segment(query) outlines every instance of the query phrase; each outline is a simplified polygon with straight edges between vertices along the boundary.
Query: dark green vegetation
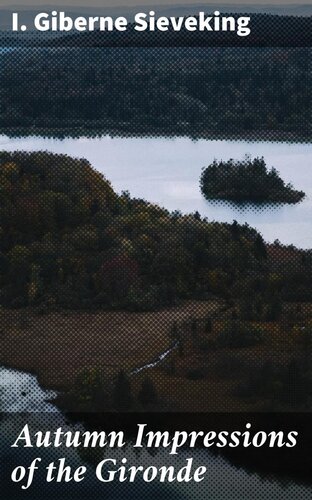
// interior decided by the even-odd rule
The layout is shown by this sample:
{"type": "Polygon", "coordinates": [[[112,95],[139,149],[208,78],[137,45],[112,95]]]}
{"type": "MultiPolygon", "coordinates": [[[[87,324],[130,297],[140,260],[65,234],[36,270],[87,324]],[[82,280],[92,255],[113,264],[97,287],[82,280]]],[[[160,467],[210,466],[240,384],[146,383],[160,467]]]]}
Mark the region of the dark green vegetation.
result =
{"type": "Polygon", "coordinates": [[[219,334],[216,342],[218,346],[222,347],[237,348],[250,347],[261,343],[263,338],[263,333],[260,328],[258,328],[250,324],[236,320],[227,322],[223,330],[219,334]]]}
{"type": "Polygon", "coordinates": [[[107,181],[85,161],[44,153],[0,153],[0,219],[1,223],[0,284],[0,304],[10,307],[40,306],[43,311],[59,307],[87,309],[94,308],[127,308],[133,310],[149,310],[175,304],[184,299],[206,299],[214,296],[242,301],[240,307],[248,319],[248,313],[260,320],[269,320],[279,314],[281,300],[312,300],[311,286],[312,262],[310,253],[276,245],[267,247],[258,233],[247,225],[211,223],[201,219],[199,214],[184,216],[178,213],[172,213],[139,199],[131,199],[128,193],[118,196],[107,181]]]}
{"type": "Polygon", "coordinates": [[[17,307],[40,304],[48,308],[59,305],[70,308],[93,308],[97,307],[143,309],[151,309],[176,303],[179,299],[202,298],[212,293],[228,295],[228,291],[249,269],[260,268],[265,250],[262,240],[255,231],[247,227],[237,228],[237,235],[229,225],[209,224],[193,216],[183,217],[178,214],[170,214],[165,210],[141,200],[131,199],[127,192],[118,197],[107,181],[86,162],[45,153],[2,153],[0,157],[1,201],[1,240],[0,303],[6,306],[17,307]]]}
{"type": "Polygon", "coordinates": [[[275,168],[268,169],[264,158],[257,158],[253,159],[246,157],[244,161],[236,161],[232,159],[228,161],[215,161],[210,165],[204,169],[200,180],[201,188],[202,192],[207,199],[220,199],[233,201],[239,203],[249,201],[249,202],[288,203],[297,203],[303,199],[305,195],[303,191],[296,191],[290,183],[286,185],[275,168]]]}
{"type": "Polygon", "coordinates": [[[73,135],[81,133],[90,134],[114,131],[127,134],[140,133],[182,134],[228,136],[255,135],[258,139],[262,136],[269,138],[280,136],[308,138],[311,133],[312,73],[310,61],[311,49],[177,48],[127,48],[76,48],[65,49],[21,49],[1,54],[0,93],[0,127],[8,133],[37,133],[73,135]]]}
{"type": "Polygon", "coordinates": [[[53,360],[50,382],[55,381],[55,367],[69,379],[61,404],[71,408],[127,411],[137,409],[177,409],[197,411],[251,409],[310,408],[311,310],[312,253],[278,244],[266,245],[260,234],[246,225],[216,223],[201,219],[198,213],[183,216],[131,197],[128,193],[117,195],[105,178],[91,168],[87,161],[46,153],[2,153],[0,157],[0,219],[1,223],[0,284],[1,321],[5,326],[1,341],[3,361],[13,366],[47,373],[45,353],[53,360]],[[132,369],[152,360],[174,342],[178,345],[163,363],[148,372],[129,377],[132,369]],[[127,314],[123,311],[145,311],[178,305],[174,319],[174,308],[152,313],[127,314]],[[219,305],[199,315],[198,300],[205,305],[216,301],[219,305]],[[18,314],[5,308],[23,308],[18,314]],[[292,391],[296,392],[296,400],[292,403],[292,391]],[[161,329],[167,321],[166,333],[161,329]],[[147,345],[152,347],[142,354],[147,345]],[[77,309],[71,313],[64,309],[77,309]]]}
{"type": "Polygon", "coordinates": [[[67,410],[87,412],[106,411],[104,412],[113,411],[122,412],[148,410],[159,411],[162,409],[159,405],[157,391],[151,378],[147,374],[142,380],[138,387],[137,391],[133,391],[133,384],[130,379],[124,371],[120,371],[112,380],[105,380],[100,372],[94,369],[89,369],[82,372],[77,378],[74,385],[71,390],[58,397],[58,404],[67,410]]]}
{"type": "Polygon", "coordinates": [[[312,344],[311,308],[309,304],[303,314],[293,304],[285,307],[281,320],[268,322],[245,321],[231,318],[234,309],[225,311],[220,310],[210,318],[210,326],[207,331],[207,318],[187,320],[175,323],[171,332],[179,345],[168,358],[153,369],[148,369],[133,376],[121,371],[112,378],[105,378],[100,370],[84,370],[76,379],[73,387],[59,398],[59,404],[67,410],[92,411],[123,411],[149,409],[153,411],[232,411],[251,410],[256,411],[311,410],[311,367],[312,344]]]}

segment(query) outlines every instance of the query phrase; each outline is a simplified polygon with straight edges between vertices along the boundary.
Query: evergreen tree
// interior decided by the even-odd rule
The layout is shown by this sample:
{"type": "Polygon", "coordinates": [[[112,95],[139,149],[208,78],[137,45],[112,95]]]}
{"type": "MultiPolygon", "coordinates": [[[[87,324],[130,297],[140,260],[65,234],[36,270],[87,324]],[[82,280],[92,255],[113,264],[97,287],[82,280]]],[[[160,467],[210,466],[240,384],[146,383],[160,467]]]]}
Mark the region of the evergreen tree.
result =
{"type": "Polygon", "coordinates": [[[156,405],[158,402],[158,398],[156,389],[152,380],[147,375],[143,380],[142,384],[141,389],[139,393],[138,398],[143,407],[150,407],[156,405]]]}
{"type": "Polygon", "coordinates": [[[120,371],[117,377],[114,388],[113,395],[113,403],[115,410],[120,411],[127,411],[131,409],[133,405],[133,401],[130,382],[127,376],[124,371],[120,371]]]}

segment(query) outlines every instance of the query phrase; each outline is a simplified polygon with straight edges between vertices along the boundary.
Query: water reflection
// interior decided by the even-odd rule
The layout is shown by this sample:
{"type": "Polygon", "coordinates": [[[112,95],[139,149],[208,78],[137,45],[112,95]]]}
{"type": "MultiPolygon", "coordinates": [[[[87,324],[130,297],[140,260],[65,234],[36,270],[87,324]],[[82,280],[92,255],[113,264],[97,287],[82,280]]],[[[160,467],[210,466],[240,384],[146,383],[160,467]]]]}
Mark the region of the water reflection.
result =
{"type": "Polygon", "coordinates": [[[95,168],[104,173],[118,192],[128,190],[132,195],[161,205],[171,211],[179,210],[183,213],[197,212],[211,220],[230,222],[236,220],[241,224],[247,223],[261,232],[267,241],[272,242],[277,239],[284,244],[293,244],[301,248],[312,248],[312,219],[310,215],[312,207],[312,145],[280,143],[206,140],[202,139],[196,141],[186,138],[114,138],[107,136],[101,138],[53,139],[34,137],[12,139],[2,135],[0,139],[0,148],[7,150],[22,150],[33,151],[44,150],[87,158],[95,168]],[[286,183],[291,182],[296,189],[305,191],[307,197],[298,205],[258,205],[248,204],[240,205],[222,202],[208,202],[202,197],[199,187],[199,180],[202,169],[215,159],[243,158],[247,152],[252,156],[264,156],[269,167],[275,166],[286,183]]]}
{"type": "Polygon", "coordinates": [[[213,499],[232,500],[264,498],[291,500],[295,498],[306,499],[311,498],[312,491],[311,486],[300,484],[290,480],[283,480],[271,477],[263,477],[232,465],[221,456],[216,456],[208,450],[188,450],[180,451],[177,456],[170,456],[163,447],[158,453],[150,453],[146,450],[136,450],[131,447],[116,449],[105,448],[100,450],[70,449],[63,446],[59,448],[11,448],[11,446],[27,422],[32,437],[36,431],[55,431],[59,426],[65,431],[83,430],[82,424],[70,423],[48,400],[51,396],[51,392],[42,390],[34,376],[21,372],[1,368],[0,373],[1,401],[3,414],[0,423],[1,441],[0,456],[4,498],[24,498],[36,500],[45,497],[54,499],[57,494],[64,500],[72,498],[107,498],[116,500],[141,497],[160,500],[172,498],[176,496],[180,499],[213,499]],[[114,458],[120,466],[122,457],[127,457],[128,465],[147,467],[152,464],[157,467],[174,465],[176,469],[183,467],[187,458],[194,457],[194,469],[203,465],[208,468],[203,483],[145,483],[139,478],[134,484],[114,482],[106,484],[100,482],[95,478],[94,467],[105,458],[114,458]],[[51,462],[64,457],[69,465],[75,467],[84,464],[88,467],[85,481],[77,484],[72,483],[45,483],[45,467],[51,462]],[[31,488],[23,492],[18,485],[13,485],[9,477],[13,469],[22,464],[27,466],[37,457],[41,457],[40,469],[31,488]],[[27,391],[27,397],[21,394],[27,391]]]}

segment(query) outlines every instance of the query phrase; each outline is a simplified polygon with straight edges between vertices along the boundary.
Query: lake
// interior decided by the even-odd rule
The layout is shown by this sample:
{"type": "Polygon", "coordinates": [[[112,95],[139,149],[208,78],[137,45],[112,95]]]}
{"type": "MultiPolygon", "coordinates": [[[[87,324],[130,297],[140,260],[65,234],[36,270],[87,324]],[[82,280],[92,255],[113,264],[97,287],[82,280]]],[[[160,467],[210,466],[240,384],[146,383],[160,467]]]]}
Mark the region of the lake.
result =
{"type": "Polygon", "coordinates": [[[213,140],[194,140],[185,137],[175,138],[126,138],[105,136],[100,138],[54,139],[36,137],[18,138],[10,138],[0,135],[0,148],[8,151],[21,150],[34,151],[43,150],[87,158],[94,167],[105,175],[117,192],[128,190],[132,196],[142,198],[160,205],[171,211],[179,210],[183,213],[197,212],[212,221],[229,222],[236,220],[240,223],[247,223],[260,231],[266,241],[271,242],[277,239],[284,244],[293,244],[300,248],[312,248],[312,174],[309,170],[312,166],[312,145],[281,142],[272,143],[268,142],[223,141],[213,140]],[[242,159],[246,153],[255,156],[264,156],[269,167],[275,166],[285,181],[293,184],[296,189],[305,191],[307,197],[298,205],[268,205],[260,206],[249,204],[240,206],[227,202],[209,202],[204,199],[199,189],[199,180],[202,168],[211,163],[214,159],[242,159]]]}
{"type": "MultiPolygon", "coordinates": [[[[186,138],[114,138],[110,137],[69,139],[62,140],[33,137],[25,138],[11,138],[0,136],[0,148],[9,151],[19,150],[32,151],[44,150],[87,158],[93,166],[108,178],[117,192],[128,190],[132,196],[139,197],[158,204],[171,211],[178,210],[184,213],[197,211],[210,220],[247,223],[259,230],[267,241],[278,239],[285,244],[292,244],[304,248],[312,248],[312,176],[309,169],[312,164],[312,145],[302,144],[233,142],[229,141],[193,140],[186,138]],[[308,197],[299,205],[271,206],[258,207],[251,205],[240,207],[227,203],[207,202],[200,193],[199,180],[201,169],[214,159],[243,158],[246,153],[265,157],[269,165],[277,168],[286,182],[292,182],[295,188],[304,190],[308,197]]],[[[138,483],[130,488],[126,485],[104,486],[91,481],[80,487],[79,492],[99,497],[105,491],[107,498],[121,497],[120,492],[124,492],[123,498],[136,498],[143,495],[150,498],[168,498],[168,490],[181,499],[216,498],[221,495],[223,499],[262,498],[280,499],[311,498],[311,487],[290,481],[285,483],[275,478],[266,478],[235,467],[221,457],[216,457],[208,452],[204,456],[194,451],[193,455],[197,465],[206,465],[209,470],[206,481],[196,487],[196,494],[192,485],[171,485],[154,488],[150,485],[138,483]]],[[[1,456],[13,463],[21,463],[21,453],[16,458],[9,439],[22,429],[20,418],[14,418],[14,412],[26,412],[27,420],[34,428],[38,429],[40,414],[49,414],[60,420],[61,425],[70,426],[49,400],[54,394],[41,388],[35,376],[3,368],[0,371],[0,390],[1,410],[6,412],[0,423],[1,434],[7,442],[2,444],[1,456]],[[28,412],[36,412],[31,418],[28,412]]],[[[22,457],[24,463],[29,463],[37,451],[23,450],[22,457]]],[[[127,452],[127,459],[133,464],[142,463],[142,458],[127,452]]],[[[72,494],[79,490],[68,487],[67,493],[62,489],[62,498],[72,498],[72,494]]],[[[47,451],[46,461],[57,459],[59,455],[55,450],[47,451]]],[[[70,458],[81,465],[82,459],[73,451],[70,458]]],[[[160,454],[153,461],[163,464],[166,458],[160,454]]],[[[37,496],[42,499],[42,488],[37,496]]],[[[179,461],[186,458],[182,452],[179,461]]],[[[45,426],[50,426],[45,416],[45,426]]],[[[55,485],[51,485],[51,490],[57,489],[55,485]]],[[[151,457],[147,455],[146,460],[151,461],[151,457]]],[[[41,488],[45,485],[42,479],[41,488]]]]}
{"type": "MultiPolygon", "coordinates": [[[[42,456],[42,463],[35,477],[33,485],[28,492],[30,497],[18,487],[14,490],[14,498],[28,498],[32,500],[44,498],[43,491],[51,499],[53,494],[64,500],[75,498],[122,498],[126,500],[141,497],[162,500],[174,496],[182,500],[211,499],[221,498],[225,500],[256,499],[269,498],[273,500],[283,499],[287,500],[311,498],[312,487],[299,482],[260,475],[234,466],[223,457],[214,455],[208,450],[182,450],[173,458],[163,448],[153,457],[145,450],[138,452],[132,448],[103,450],[103,455],[96,453],[97,463],[104,458],[115,458],[118,464],[126,455],[129,465],[154,465],[158,467],[165,465],[174,465],[178,468],[183,467],[187,458],[194,457],[194,468],[205,464],[207,471],[204,482],[197,484],[192,482],[177,484],[143,483],[140,479],[132,485],[128,483],[117,483],[103,484],[96,480],[92,467],[88,466],[89,473],[84,482],[76,484],[71,483],[67,484],[46,483],[44,473],[46,464],[64,457],[70,465],[77,467],[85,463],[83,454],[79,449],[59,448],[11,448],[26,423],[29,427],[31,437],[38,431],[55,431],[59,426],[64,431],[84,430],[80,423],[70,424],[53,404],[54,393],[41,389],[35,376],[6,368],[0,368],[0,394],[2,417],[0,421],[1,444],[0,461],[3,465],[2,472],[5,484],[10,485],[9,475],[13,468],[21,464],[30,464],[35,457],[42,456]]],[[[10,495],[2,498],[13,498],[11,489],[10,495]]]]}

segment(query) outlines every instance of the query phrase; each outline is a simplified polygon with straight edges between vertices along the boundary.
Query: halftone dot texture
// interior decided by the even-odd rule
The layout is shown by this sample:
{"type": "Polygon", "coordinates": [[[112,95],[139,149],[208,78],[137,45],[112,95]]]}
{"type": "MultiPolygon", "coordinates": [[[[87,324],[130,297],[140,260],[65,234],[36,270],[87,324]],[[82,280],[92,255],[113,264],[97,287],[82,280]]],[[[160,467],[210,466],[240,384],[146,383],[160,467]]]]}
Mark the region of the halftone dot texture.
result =
{"type": "Polygon", "coordinates": [[[217,47],[109,48],[66,47],[60,48],[29,47],[10,50],[2,54],[2,100],[0,122],[3,131],[10,134],[56,136],[94,136],[110,132],[118,136],[139,134],[143,136],[186,135],[196,138],[229,138],[257,140],[272,140],[276,139],[310,141],[311,133],[311,52],[309,48],[297,48],[217,47]]]}
{"type": "MultiPolygon", "coordinates": [[[[312,43],[311,27],[312,23],[311,16],[282,16],[263,14],[246,14],[250,19],[248,25],[250,31],[249,35],[242,29],[240,34],[238,17],[244,17],[244,14],[232,16],[235,20],[234,29],[220,30],[214,28],[214,16],[211,16],[210,29],[202,25],[201,19],[197,25],[198,29],[194,31],[187,30],[183,24],[180,30],[175,30],[170,27],[168,31],[154,30],[136,31],[134,23],[129,22],[126,31],[87,31],[83,33],[73,30],[69,32],[61,32],[61,23],[58,23],[58,34],[54,31],[18,33],[9,33],[3,29],[0,35],[2,45],[8,47],[19,47],[23,46],[34,47],[123,47],[197,47],[249,47],[253,46],[260,47],[311,47],[312,43]]],[[[208,18],[209,14],[197,16],[197,22],[200,17],[208,18]]],[[[48,22],[52,19],[53,15],[48,15],[48,22]]],[[[220,17],[227,17],[227,13],[223,15],[220,17]]],[[[11,26],[5,26],[10,30],[11,26]]],[[[228,26],[233,25],[232,21],[228,26]]]]}
{"type": "MultiPolygon", "coordinates": [[[[0,239],[1,364],[38,375],[41,386],[67,393],[71,410],[110,410],[227,411],[311,409],[311,324],[311,253],[278,244],[266,245],[261,236],[250,227],[205,221],[199,212],[184,217],[125,194],[117,195],[108,182],[85,161],[48,153],[4,153],[0,154],[0,239]]],[[[237,41],[238,47],[218,47],[216,40],[207,48],[202,33],[191,48],[193,34],[173,39],[171,34],[161,43],[157,33],[147,49],[150,34],[130,41],[128,48],[123,47],[124,39],[107,41],[96,35],[43,43],[36,41],[1,53],[0,124],[3,133],[12,136],[92,137],[108,133],[118,136],[179,136],[221,138],[311,141],[311,81],[310,18],[281,20],[283,30],[277,30],[278,21],[268,16],[261,28],[262,17],[254,21],[253,38],[248,42],[237,41]]],[[[218,473],[207,490],[146,491],[149,498],[189,498],[218,498],[281,498],[277,484],[250,486],[246,476],[242,483],[223,460],[215,462],[218,473]]],[[[2,369],[1,381],[4,410],[14,411],[52,410],[35,379],[2,369]]],[[[309,490],[289,484],[283,491],[283,498],[309,498],[309,490]]],[[[127,498],[127,491],[111,493],[111,498],[127,498]]],[[[233,34],[224,35],[224,45],[234,44],[233,34]]],[[[135,495],[144,495],[145,484],[135,495]]]]}
{"type": "MultiPolygon", "coordinates": [[[[238,499],[243,497],[252,499],[283,498],[291,500],[295,498],[306,499],[311,497],[311,487],[309,483],[309,465],[304,458],[304,453],[308,451],[311,441],[309,431],[309,419],[302,414],[288,414],[283,417],[270,414],[266,420],[257,415],[243,414],[243,416],[184,414],[182,416],[156,415],[152,425],[149,414],[143,414],[149,430],[167,429],[175,433],[176,429],[201,430],[206,433],[213,429],[217,431],[223,429],[244,431],[247,421],[252,423],[252,436],[258,430],[284,429],[285,433],[295,425],[309,440],[305,443],[301,440],[297,449],[281,450],[267,448],[232,450],[208,449],[198,448],[192,449],[180,448],[177,455],[169,455],[170,448],[161,447],[157,450],[149,448],[134,449],[132,440],[127,438],[127,444],[125,448],[95,447],[66,448],[66,435],[61,436],[61,445],[56,450],[53,446],[44,448],[11,448],[9,444],[14,442],[21,429],[27,422],[33,443],[35,439],[35,432],[52,432],[50,439],[54,440],[54,432],[60,427],[65,433],[83,432],[82,426],[66,422],[60,414],[24,414],[4,414],[1,424],[2,448],[7,457],[1,466],[3,498],[7,499],[24,497],[33,499],[42,498],[43,492],[46,498],[54,498],[57,493],[63,498],[86,498],[102,497],[116,499],[125,499],[142,496],[155,499],[188,498],[207,498],[238,499]],[[156,476],[160,479],[162,467],[174,467],[173,476],[183,467],[192,456],[192,472],[203,465],[207,469],[202,482],[160,482],[156,480],[150,483],[142,481],[143,471],[150,468],[147,477],[156,476]],[[67,465],[75,468],[79,465],[86,466],[85,478],[81,483],[67,482],[46,482],[46,467],[53,461],[57,467],[60,456],[64,458],[67,465]],[[21,491],[20,484],[13,484],[10,478],[11,473],[18,465],[31,463],[37,456],[41,458],[33,480],[33,484],[28,491],[21,491]],[[108,478],[108,471],[114,471],[114,481],[105,484],[96,479],[96,468],[103,459],[114,459],[102,467],[101,473],[104,478],[108,478]],[[141,467],[133,483],[129,483],[130,467],[141,467]],[[125,472],[126,482],[119,482],[119,474],[125,472]],[[120,466],[125,466],[125,471],[120,470],[120,466]]],[[[133,422],[142,422],[142,415],[131,415],[120,420],[118,415],[107,414],[102,416],[101,429],[107,432],[112,429],[125,430],[129,427],[129,419],[133,422]]],[[[84,442],[83,434],[80,434],[80,441],[84,442]]]]}

